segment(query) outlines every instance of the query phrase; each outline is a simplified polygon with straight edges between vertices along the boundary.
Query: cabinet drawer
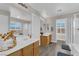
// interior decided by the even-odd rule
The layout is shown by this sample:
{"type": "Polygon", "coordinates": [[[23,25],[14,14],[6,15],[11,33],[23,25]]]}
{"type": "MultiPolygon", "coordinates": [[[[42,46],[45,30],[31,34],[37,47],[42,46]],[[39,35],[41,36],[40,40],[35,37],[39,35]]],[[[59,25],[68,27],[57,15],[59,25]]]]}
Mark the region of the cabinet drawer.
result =
{"type": "Polygon", "coordinates": [[[40,43],[41,46],[48,46],[49,44],[49,40],[50,42],[49,37],[50,36],[41,36],[40,43]]]}
{"type": "Polygon", "coordinates": [[[28,48],[30,49],[24,48],[23,49],[23,56],[33,56],[33,49],[32,49],[28,48]]]}

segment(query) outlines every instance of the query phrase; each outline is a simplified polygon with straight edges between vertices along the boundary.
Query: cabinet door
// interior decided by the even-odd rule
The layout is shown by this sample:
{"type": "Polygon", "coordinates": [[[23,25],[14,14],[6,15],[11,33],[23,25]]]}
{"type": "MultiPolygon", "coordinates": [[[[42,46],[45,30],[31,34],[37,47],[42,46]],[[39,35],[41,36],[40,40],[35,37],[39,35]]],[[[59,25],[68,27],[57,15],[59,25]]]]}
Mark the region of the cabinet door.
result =
{"type": "Polygon", "coordinates": [[[49,43],[50,43],[52,39],[52,35],[49,35],[49,43]]]}
{"type": "Polygon", "coordinates": [[[34,45],[33,50],[33,55],[35,56],[39,56],[40,51],[39,46],[39,41],[36,42],[32,45],[34,45]]]}
{"type": "Polygon", "coordinates": [[[18,50],[20,51],[17,51],[9,55],[10,56],[22,56],[22,50],[18,50]]]}
{"type": "Polygon", "coordinates": [[[33,56],[33,44],[32,44],[28,46],[27,45],[24,49],[23,47],[23,56],[33,56]]]}
{"type": "Polygon", "coordinates": [[[33,47],[38,47],[39,45],[39,41],[37,41],[33,43],[33,47]]]}
{"type": "Polygon", "coordinates": [[[49,37],[47,36],[42,36],[41,40],[40,38],[41,44],[41,46],[47,46],[49,43],[49,37]]]}
{"type": "Polygon", "coordinates": [[[39,47],[34,47],[34,51],[33,55],[35,56],[39,56],[40,51],[38,50],[40,50],[39,47]]]}

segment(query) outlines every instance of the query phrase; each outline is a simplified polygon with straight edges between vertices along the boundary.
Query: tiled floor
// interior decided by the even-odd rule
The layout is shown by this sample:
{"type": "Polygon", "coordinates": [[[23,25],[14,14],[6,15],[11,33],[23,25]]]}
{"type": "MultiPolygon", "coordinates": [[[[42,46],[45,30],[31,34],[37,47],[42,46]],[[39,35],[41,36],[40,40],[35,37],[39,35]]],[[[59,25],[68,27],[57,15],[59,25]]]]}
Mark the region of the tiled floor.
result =
{"type": "Polygon", "coordinates": [[[40,47],[41,52],[40,50],[40,56],[57,56],[57,52],[60,52],[58,51],[63,52],[67,54],[70,54],[70,52],[65,50],[61,49],[61,44],[66,42],[63,41],[57,41],[57,43],[53,43],[49,45],[46,47],[40,47]]]}

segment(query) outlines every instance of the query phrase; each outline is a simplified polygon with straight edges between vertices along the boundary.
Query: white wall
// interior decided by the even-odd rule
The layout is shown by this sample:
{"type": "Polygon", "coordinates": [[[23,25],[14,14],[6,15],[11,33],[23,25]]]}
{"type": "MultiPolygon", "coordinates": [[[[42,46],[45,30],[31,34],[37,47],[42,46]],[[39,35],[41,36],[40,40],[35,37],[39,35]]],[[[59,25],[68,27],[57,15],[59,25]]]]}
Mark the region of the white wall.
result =
{"type": "Polygon", "coordinates": [[[54,18],[52,21],[52,24],[51,24],[53,28],[53,31],[51,32],[52,34],[52,42],[57,42],[56,37],[56,20],[54,18]]]}
{"type": "Polygon", "coordinates": [[[32,15],[32,36],[33,38],[37,38],[40,39],[40,17],[33,14],[32,15]]]}
{"type": "Polygon", "coordinates": [[[42,31],[39,31],[45,33],[47,32],[46,23],[47,25],[46,21],[44,21],[40,20],[40,26],[42,29],[42,31]]]}
{"type": "Polygon", "coordinates": [[[8,31],[9,25],[9,13],[5,11],[1,11],[0,9],[1,14],[0,15],[0,33],[6,33],[8,31]]]}
{"type": "Polygon", "coordinates": [[[32,15],[29,13],[25,11],[21,10],[18,8],[14,7],[10,7],[11,17],[22,19],[27,20],[31,20],[32,19],[32,15]]]}

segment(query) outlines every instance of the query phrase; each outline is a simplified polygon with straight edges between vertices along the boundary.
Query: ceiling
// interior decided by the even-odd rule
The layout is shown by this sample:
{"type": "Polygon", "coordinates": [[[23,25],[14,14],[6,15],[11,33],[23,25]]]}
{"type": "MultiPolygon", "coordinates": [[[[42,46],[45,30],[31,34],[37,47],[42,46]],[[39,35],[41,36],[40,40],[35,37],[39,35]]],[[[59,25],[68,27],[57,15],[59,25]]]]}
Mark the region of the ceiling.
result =
{"type": "Polygon", "coordinates": [[[40,14],[44,17],[52,17],[56,16],[61,15],[72,13],[79,11],[79,3],[30,3],[30,6],[38,11],[39,11],[40,14]]]}
{"type": "Polygon", "coordinates": [[[9,10],[9,4],[5,3],[0,3],[0,10],[10,11],[9,10]]]}

